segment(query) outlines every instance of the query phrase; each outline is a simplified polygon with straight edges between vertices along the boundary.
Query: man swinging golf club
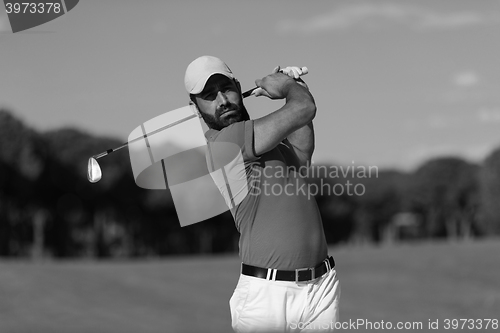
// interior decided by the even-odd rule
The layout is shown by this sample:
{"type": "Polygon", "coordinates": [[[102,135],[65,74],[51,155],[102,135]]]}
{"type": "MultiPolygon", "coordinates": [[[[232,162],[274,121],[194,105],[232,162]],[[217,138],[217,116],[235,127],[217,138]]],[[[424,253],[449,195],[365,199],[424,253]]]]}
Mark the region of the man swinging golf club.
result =
{"type": "Polygon", "coordinates": [[[274,100],[285,99],[285,105],[261,118],[252,120],[244,106],[240,84],[226,64],[216,57],[202,56],[190,63],[185,74],[185,86],[199,113],[209,128],[205,134],[209,147],[221,143],[229,143],[238,145],[242,158],[237,158],[228,163],[217,158],[217,154],[206,156],[210,172],[221,168],[227,171],[227,175],[214,180],[227,202],[235,202],[230,208],[240,235],[239,247],[242,262],[240,278],[229,302],[234,332],[331,332],[338,318],[338,307],[340,295],[340,287],[333,258],[329,256],[320,214],[314,197],[303,191],[306,181],[299,171],[309,165],[314,148],[314,133],[312,121],[316,113],[315,102],[305,83],[299,78],[303,70],[298,67],[277,68],[270,74],[254,82],[258,87],[254,92],[254,96],[264,96],[274,100]],[[246,179],[247,194],[242,198],[235,200],[240,192],[237,183],[232,184],[232,179],[246,179]],[[245,170],[231,174],[232,170],[245,170]],[[245,167],[236,168],[238,163],[245,167]]]}

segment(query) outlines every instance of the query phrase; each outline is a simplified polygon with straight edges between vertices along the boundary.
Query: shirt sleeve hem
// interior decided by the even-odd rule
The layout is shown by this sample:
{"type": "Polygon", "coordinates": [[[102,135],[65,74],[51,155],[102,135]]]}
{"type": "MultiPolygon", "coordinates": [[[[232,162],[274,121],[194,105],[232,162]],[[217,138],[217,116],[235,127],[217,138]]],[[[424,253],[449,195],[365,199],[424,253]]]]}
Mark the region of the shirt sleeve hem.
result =
{"type": "Polygon", "coordinates": [[[254,122],[255,121],[251,120],[245,122],[245,149],[250,159],[257,159],[261,157],[257,155],[255,151],[254,136],[254,122]]]}

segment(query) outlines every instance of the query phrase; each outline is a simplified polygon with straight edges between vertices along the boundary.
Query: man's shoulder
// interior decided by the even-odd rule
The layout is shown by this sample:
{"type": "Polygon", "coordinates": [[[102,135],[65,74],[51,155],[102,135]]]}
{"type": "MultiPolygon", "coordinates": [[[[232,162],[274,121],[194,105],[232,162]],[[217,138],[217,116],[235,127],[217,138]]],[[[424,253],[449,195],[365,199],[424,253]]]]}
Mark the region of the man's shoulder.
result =
{"type": "Polygon", "coordinates": [[[227,141],[231,142],[238,139],[240,137],[245,136],[245,131],[253,128],[253,120],[248,120],[244,121],[241,121],[230,125],[220,130],[210,129],[204,134],[208,142],[213,142],[220,141],[227,142],[227,141]]]}
{"type": "Polygon", "coordinates": [[[234,147],[241,154],[246,162],[253,161],[259,158],[255,155],[253,143],[253,120],[247,120],[232,124],[220,130],[209,129],[205,134],[209,148],[212,152],[215,150],[220,150],[224,156],[228,155],[222,151],[228,150],[232,151],[234,147]]]}

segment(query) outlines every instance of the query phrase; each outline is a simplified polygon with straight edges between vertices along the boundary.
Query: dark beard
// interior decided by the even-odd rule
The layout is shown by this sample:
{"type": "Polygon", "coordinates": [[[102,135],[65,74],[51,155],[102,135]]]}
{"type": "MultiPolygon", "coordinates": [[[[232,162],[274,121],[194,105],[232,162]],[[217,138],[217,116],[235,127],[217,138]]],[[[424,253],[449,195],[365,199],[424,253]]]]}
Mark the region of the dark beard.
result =
{"type": "Polygon", "coordinates": [[[209,128],[219,131],[228,126],[234,123],[247,120],[250,120],[249,114],[242,102],[240,105],[232,104],[228,106],[221,108],[217,109],[214,116],[200,112],[203,119],[209,128]],[[236,112],[226,115],[222,120],[220,117],[223,113],[228,110],[235,110],[236,112]]]}

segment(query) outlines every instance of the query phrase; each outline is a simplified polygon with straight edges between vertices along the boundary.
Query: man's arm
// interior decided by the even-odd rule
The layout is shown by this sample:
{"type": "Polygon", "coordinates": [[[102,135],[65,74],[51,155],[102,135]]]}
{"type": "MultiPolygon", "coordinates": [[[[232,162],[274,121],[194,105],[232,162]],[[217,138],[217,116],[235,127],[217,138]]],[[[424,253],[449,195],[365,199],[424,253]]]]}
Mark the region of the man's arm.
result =
{"type": "MultiPolygon", "coordinates": [[[[312,121],[305,126],[290,134],[287,138],[293,147],[295,152],[299,159],[301,166],[306,166],[311,164],[312,155],[314,151],[315,145],[314,129],[312,121]]],[[[307,85],[300,77],[296,67],[287,67],[287,68],[280,70],[291,77],[295,78],[296,82],[302,86],[309,90],[307,85]]]]}
{"type": "Polygon", "coordinates": [[[291,135],[294,143],[290,141],[300,152],[301,161],[308,156],[309,152],[312,154],[313,141],[306,145],[299,143],[298,141],[304,142],[309,141],[312,133],[312,121],[316,113],[316,108],[314,100],[308,89],[302,86],[286,74],[278,73],[274,73],[256,81],[256,85],[263,89],[261,94],[273,99],[286,99],[285,105],[281,108],[265,116],[254,121],[254,145],[256,156],[261,155],[277,146],[282,141],[291,135]],[[311,123],[311,127],[305,126],[311,123]],[[296,130],[298,133],[292,135],[296,130]],[[305,136],[309,140],[304,140],[305,136]]]}
{"type": "Polygon", "coordinates": [[[312,121],[307,124],[301,128],[290,134],[287,138],[293,147],[295,152],[299,159],[301,167],[302,166],[310,165],[315,146],[314,129],[312,121]]]}

